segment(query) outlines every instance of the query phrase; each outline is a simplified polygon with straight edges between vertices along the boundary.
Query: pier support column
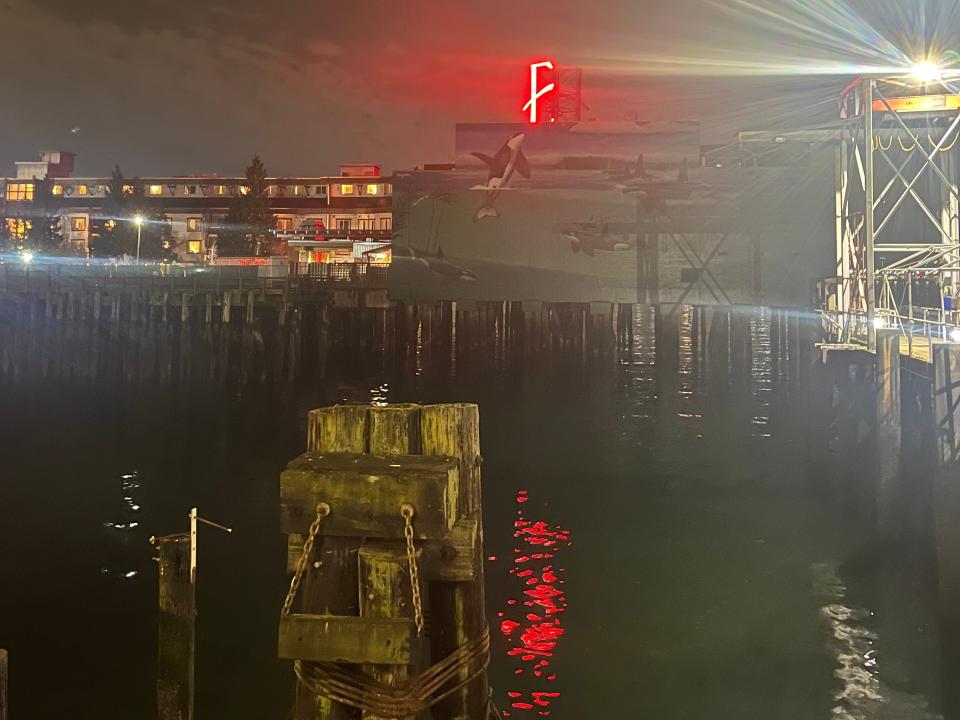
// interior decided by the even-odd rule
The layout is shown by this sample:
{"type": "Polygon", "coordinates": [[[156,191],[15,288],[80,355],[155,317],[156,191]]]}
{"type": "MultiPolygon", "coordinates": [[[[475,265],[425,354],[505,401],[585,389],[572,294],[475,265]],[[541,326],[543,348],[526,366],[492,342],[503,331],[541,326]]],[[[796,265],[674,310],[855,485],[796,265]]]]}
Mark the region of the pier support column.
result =
{"type": "Polygon", "coordinates": [[[933,386],[937,468],[935,472],[934,499],[936,530],[936,544],[939,579],[940,603],[946,621],[954,628],[960,627],[960,343],[937,342],[932,345],[934,372],[933,386]]]}
{"type": "Polygon", "coordinates": [[[158,538],[159,560],[159,647],[157,693],[158,714],[159,720],[193,720],[194,681],[194,649],[195,603],[194,587],[190,577],[190,537],[187,533],[158,538]]]}
{"type": "Polygon", "coordinates": [[[232,299],[232,292],[230,291],[225,292],[223,297],[222,320],[225,324],[229,324],[230,322],[232,299]]]}
{"type": "Polygon", "coordinates": [[[901,433],[900,350],[900,331],[896,329],[878,330],[877,336],[876,373],[875,377],[877,462],[876,473],[876,530],[881,539],[895,538],[903,528],[903,492],[900,469],[901,433]]]}

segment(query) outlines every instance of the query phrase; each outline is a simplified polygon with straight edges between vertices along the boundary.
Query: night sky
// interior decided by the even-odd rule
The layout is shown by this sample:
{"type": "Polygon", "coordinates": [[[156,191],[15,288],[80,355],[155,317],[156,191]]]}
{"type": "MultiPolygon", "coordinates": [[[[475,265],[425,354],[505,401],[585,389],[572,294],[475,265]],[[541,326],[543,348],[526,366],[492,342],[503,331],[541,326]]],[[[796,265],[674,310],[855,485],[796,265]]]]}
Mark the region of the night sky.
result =
{"type": "Polygon", "coordinates": [[[958,28],[956,3],[889,2],[880,27],[875,1],[847,6],[834,1],[584,0],[391,1],[305,2],[299,0],[210,2],[179,0],[0,0],[0,40],[5,64],[0,79],[0,173],[11,173],[13,160],[32,159],[39,149],[64,149],[78,152],[78,174],[101,174],[118,162],[128,175],[238,173],[254,151],[262,155],[271,174],[322,174],[334,171],[338,162],[379,162],[385,171],[452,159],[454,122],[519,120],[527,62],[544,57],[583,68],[587,117],[703,120],[705,143],[731,139],[733,130],[801,124],[834,117],[834,94],[862,63],[879,63],[958,28]]]}

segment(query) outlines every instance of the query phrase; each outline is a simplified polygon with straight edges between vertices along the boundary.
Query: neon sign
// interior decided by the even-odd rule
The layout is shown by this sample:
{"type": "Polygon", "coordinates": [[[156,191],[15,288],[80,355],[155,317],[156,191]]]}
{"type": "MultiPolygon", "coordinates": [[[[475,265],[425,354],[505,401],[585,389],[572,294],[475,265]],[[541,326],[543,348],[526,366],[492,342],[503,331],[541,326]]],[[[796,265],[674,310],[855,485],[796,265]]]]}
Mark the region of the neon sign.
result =
{"type": "Polygon", "coordinates": [[[530,92],[528,102],[522,107],[523,111],[529,110],[529,122],[535,125],[538,121],[538,100],[546,94],[555,90],[556,86],[556,82],[550,82],[539,88],[539,69],[554,70],[554,65],[552,61],[547,60],[530,64],[530,92]]]}

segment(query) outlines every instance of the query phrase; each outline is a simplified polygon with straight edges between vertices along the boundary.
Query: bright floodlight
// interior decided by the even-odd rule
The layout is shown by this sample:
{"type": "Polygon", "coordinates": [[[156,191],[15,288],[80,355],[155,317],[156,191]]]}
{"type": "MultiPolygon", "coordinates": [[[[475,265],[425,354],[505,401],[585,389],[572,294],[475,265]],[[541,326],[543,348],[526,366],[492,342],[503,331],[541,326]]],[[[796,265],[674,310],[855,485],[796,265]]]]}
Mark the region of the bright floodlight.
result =
{"type": "Polygon", "coordinates": [[[23,263],[28,264],[32,263],[34,257],[33,253],[29,251],[22,252],[22,259],[23,263]]]}
{"type": "Polygon", "coordinates": [[[885,329],[886,325],[885,319],[881,316],[875,316],[873,320],[873,325],[875,329],[885,329]]]}
{"type": "Polygon", "coordinates": [[[932,62],[928,61],[924,61],[916,64],[911,70],[911,74],[914,79],[922,83],[927,84],[940,80],[942,76],[942,72],[939,66],[932,62]]]}
{"type": "Polygon", "coordinates": [[[960,328],[953,328],[950,332],[950,337],[951,341],[956,343],[960,341],[960,328]]]}
{"type": "Polygon", "coordinates": [[[139,226],[144,222],[144,217],[141,215],[135,215],[133,219],[134,223],[139,226]]]}

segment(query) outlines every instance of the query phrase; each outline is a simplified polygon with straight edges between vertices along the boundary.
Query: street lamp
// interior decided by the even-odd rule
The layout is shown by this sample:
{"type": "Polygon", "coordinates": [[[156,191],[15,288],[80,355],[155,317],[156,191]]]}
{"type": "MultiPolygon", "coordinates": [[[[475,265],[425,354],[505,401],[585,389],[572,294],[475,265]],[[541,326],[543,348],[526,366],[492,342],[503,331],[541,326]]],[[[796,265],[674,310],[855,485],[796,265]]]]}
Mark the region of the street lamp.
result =
{"type": "Polygon", "coordinates": [[[141,235],[141,231],[144,220],[143,216],[138,214],[134,216],[133,220],[137,227],[137,240],[136,263],[138,266],[140,263],[141,235]]]}

